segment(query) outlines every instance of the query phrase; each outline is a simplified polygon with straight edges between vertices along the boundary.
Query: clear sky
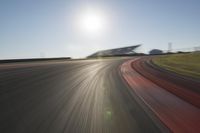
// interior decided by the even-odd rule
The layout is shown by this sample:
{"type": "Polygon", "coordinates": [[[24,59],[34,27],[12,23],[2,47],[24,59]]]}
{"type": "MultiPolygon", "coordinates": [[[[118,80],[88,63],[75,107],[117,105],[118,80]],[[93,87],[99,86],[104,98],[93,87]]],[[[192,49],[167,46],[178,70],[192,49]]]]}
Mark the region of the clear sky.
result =
{"type": "Polygon", "coordinates": [[[183,48],[187,47],[200,46],[200,0],[0,0],[0,59],[19,58],[55,57],[63,57],[67,56],[76,57],[83,57],[89,55],[97,50],[120,47],[139,44],[143,44],[141,51],[146,52],[153,48],[166,49],[168,42],[173,42],[173,48],[183,48]],[[83,31],[79,28],[81,24],[80,19],[88,8],[90,12],[98,15],[102,17],[104,25],[102,31],[90,34],[83,31]]]}

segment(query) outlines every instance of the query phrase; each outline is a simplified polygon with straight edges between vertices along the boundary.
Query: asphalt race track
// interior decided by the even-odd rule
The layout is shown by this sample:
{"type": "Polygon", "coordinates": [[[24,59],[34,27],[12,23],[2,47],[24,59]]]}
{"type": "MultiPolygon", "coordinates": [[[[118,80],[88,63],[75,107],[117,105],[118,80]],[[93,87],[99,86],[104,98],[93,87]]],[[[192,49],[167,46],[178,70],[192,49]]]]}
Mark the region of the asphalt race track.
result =
{"type": "Polygon", "coordinates": [[[3,133],[134,133],[154,133],[165,132],[163,125],[149,112],[137,102],[136,98],[128,91],[130,90],[122,79],[119,73],[119,66],[125,60],[119,59],[106,59],[104,60],[93,60],[71,61],[57,61],[26,63],[11,63],[0,65],[0,132],[3,133]]]}

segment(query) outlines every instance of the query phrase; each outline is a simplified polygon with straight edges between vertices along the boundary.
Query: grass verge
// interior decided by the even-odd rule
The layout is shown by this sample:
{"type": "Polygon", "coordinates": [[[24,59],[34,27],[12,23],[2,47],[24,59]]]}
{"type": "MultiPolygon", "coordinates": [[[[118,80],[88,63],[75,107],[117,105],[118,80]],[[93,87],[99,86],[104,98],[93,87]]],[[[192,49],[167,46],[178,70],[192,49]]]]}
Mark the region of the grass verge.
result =
{"type": "Polygon", "coordinates": [[[179,74],[189,76],[195,78],[199,78],[200,80],[200,52],[196,53],[179,54],[169,55],[157,57],[153,59],[153,62],[157,65],[164,68],[165,69],[172,71],[179,74]]]}

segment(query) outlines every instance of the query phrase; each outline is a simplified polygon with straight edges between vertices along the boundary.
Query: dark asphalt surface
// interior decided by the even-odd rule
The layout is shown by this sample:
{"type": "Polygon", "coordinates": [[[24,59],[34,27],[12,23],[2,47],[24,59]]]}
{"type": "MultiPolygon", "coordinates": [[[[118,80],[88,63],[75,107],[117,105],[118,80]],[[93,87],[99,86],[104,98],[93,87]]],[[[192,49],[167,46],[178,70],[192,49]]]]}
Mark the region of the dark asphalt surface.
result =
{"type": "Polygon", "coordinates": [[[0,65],[0,132],[3,133],[135,133],[145,132],[148,133],[156,133],[161,132],[159,122],[155,123],[138,103],[135,99],[129,92],[127,86],[121,78],[118,68],[123,61],[119,59],[108,59],[106,60],[90,60],[58,62],[21,63],[17,64],[0,65]]]}

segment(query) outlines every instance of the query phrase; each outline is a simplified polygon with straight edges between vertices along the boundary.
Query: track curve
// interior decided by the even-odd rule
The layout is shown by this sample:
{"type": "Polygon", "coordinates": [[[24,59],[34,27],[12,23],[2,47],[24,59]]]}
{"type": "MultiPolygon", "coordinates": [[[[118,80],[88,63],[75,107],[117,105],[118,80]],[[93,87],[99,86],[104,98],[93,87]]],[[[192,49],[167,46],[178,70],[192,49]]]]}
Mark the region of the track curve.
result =
{"type": "Polygon", "coordinates": [[[198,106],[196,107],[200,108],[200,81],[186,77],[177,74],[163,69],[157,66],[152,62],[152,58],[146,57],[147,58],[142,58],[132,63],[132,67],[139,73],[153,82],[163,88],[176,95],[186,101],[189,102],[195,106],[198,106]]]}
{"type": "Polygon", "coordinates": [[[191,93],[193,94],[194,92],[184,88],[179,87],[179,90],[176,89],[177,85],[172,82],[169,82],[169,80],[165,80],[161,75],[164,75],[165,73],[158,75],[159,71],[151,67],[146,63],[150,60],[147,58],[137,58],[137,59],[126,61],[121,67],[122,74],[125,79],[132,89],[143,101],[160,119],[172,132],[181,133],[198,133],[200,130],[200,110],[197,105],[198,105],[200,99],[198,93],[195,93],[194,97],[193,101],[187,97],[191,97],[191,93]],[[182,92],[183,89],[187,91],[182,92]]]}

